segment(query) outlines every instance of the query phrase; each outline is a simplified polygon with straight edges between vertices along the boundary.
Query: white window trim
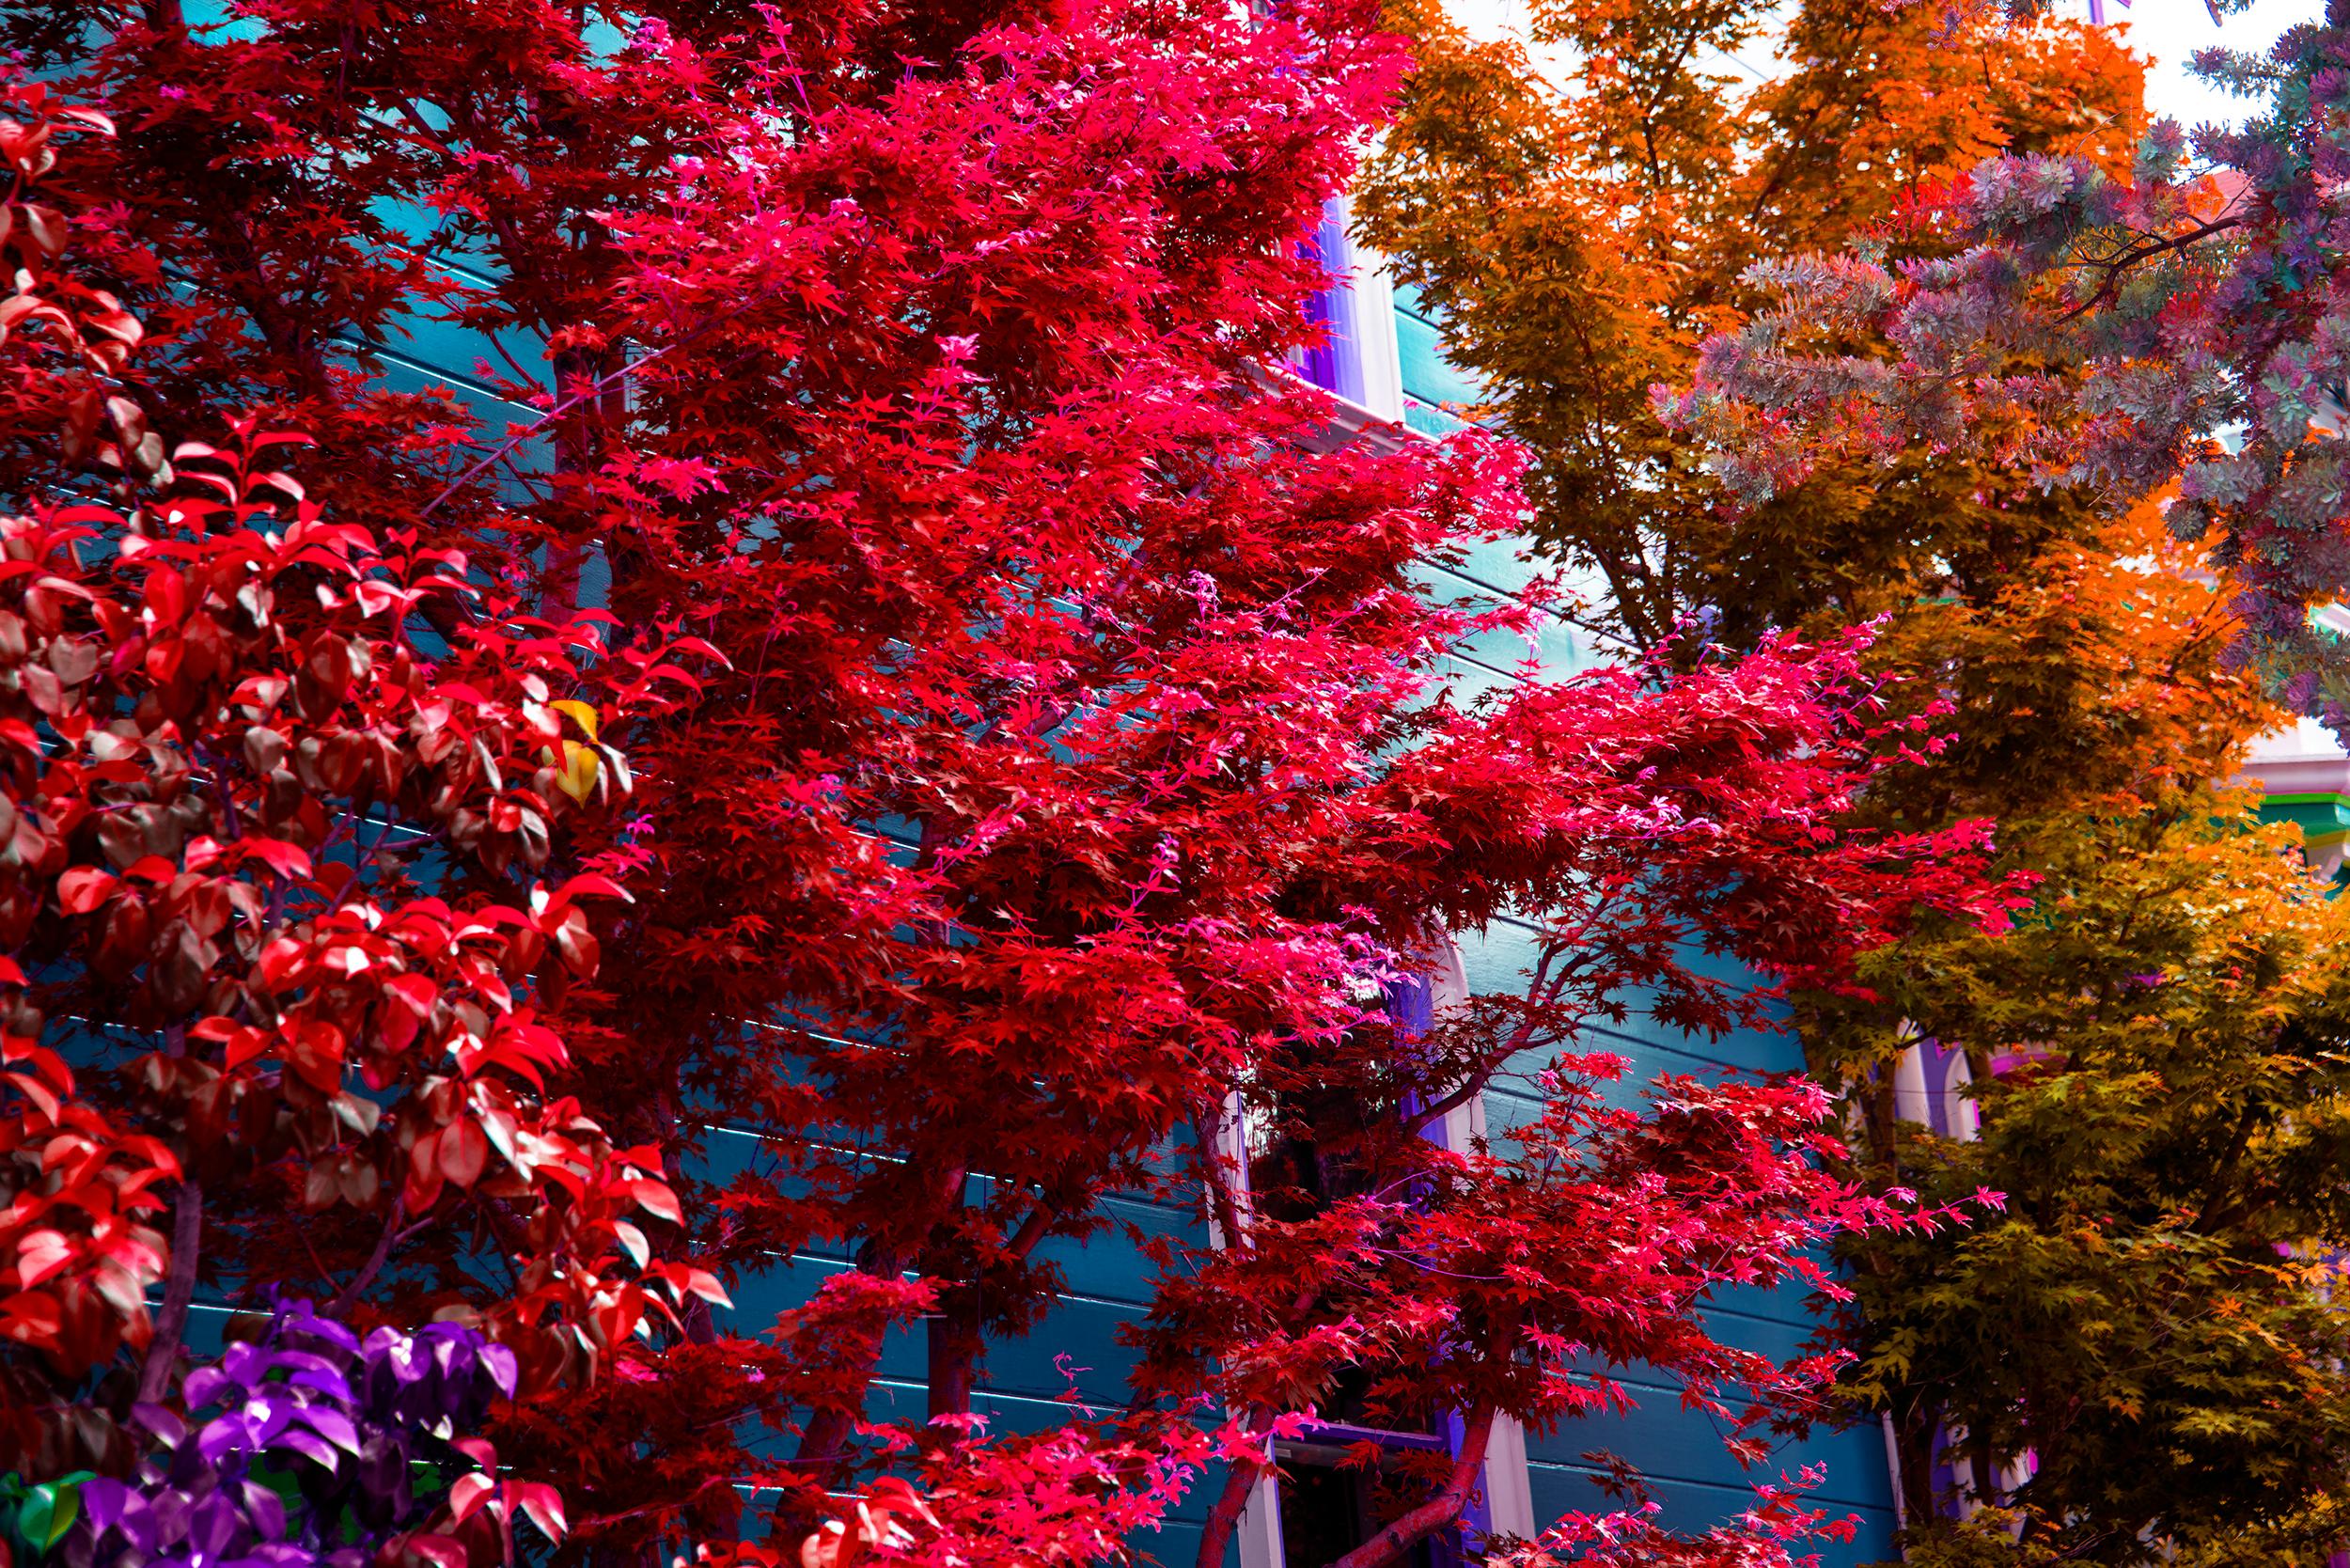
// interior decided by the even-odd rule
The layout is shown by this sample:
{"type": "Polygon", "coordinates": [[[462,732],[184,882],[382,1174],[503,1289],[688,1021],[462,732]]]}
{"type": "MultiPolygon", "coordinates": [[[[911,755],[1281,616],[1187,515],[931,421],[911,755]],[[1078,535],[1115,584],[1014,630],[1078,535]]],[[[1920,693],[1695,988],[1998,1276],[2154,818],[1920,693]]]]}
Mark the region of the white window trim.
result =
{"type": "Polygon", "coordinates": [[[1381,419],[1399,423],[1404,416],[1392,281],[1382,256],[1356,243],[1353,236],[1351,199],[1341,197],[1339,204],[1344,253],[1330,269],[1343,283],[1334,291],[1346,314],[1345,331],[1355,347],[1362,384],[1362,405],[1381,419]]]}

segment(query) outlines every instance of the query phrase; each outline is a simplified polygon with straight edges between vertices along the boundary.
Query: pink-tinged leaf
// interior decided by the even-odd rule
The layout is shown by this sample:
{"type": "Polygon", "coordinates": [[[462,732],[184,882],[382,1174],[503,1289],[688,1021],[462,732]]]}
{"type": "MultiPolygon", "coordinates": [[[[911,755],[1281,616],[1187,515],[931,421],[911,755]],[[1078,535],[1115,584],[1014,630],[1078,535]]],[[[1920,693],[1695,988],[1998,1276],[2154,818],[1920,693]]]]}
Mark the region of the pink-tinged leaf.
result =
{"type": "Polygon", "coordinates": [[[73,1262],[74,1250],[65,1235],[55,1230],[45,1228],[28,1232],[17,1243],[16,1270],[21,1284],[26,1288],[34,1287],[61,1272],[73,1262]]]}
{"type": "Polygon", "coordinates": [[[497,1483],[491,1475],[477,1471],[461,1476],[450,1485],[449,1507],[454,1521],[462,1524],[495,1491],[497,1483]]]}
{"type": "Polygon", "coordinates": [[[298,846],[274,839],[247,836],[239,845],[244,857],[260,859],[280,876],[291,880],[304,880],[311,876],[311,861],[308,854],[298,846]]]}
{"type": "Polygon", "coordinates": [[[274,1037],[266,1031],[250,1027],[239,1028],[228,1038],[224,1055],[224,1065],[227,1070],[233,1071],[268,1053],[274,1043],[274,1037]]]}
{"type": "Polygon", "coordinates": [[[705,1270],[697,1268],[689,1270],[687,1287],[693,1294],[716,1307],[731,1309],[734,1305],[728,1294],[714,1275],[705,1270]]]}
{"type": "Polygon", "coordinates": [[[60,1115],[61,1104],[57,1095],[37,1078],[27,1074],[11,1074],[6,1075],[5,1080],[11,1089],[32,1101],[48,1121],[55,1123],[60,1115]]]}
{"type": "Polygon", "coordinates": [[[118,878],[108,871],[85,867],[69,870],[58,880],[58,903],[65,914],[74,916],[86,914],[101,906],[118,884],[118,878]]]}
{"type": "Polygon", "coordinates": [[[656,1217],[674,1223],[682,1223],[682,1209],[672,1190],[662,1181],[641,1178],[626,1184],[627,1191],[635,1203],[656,1217]]]}
{"type": "Polygon", "coordinates": [[[470,1119],[461,1119],[441,1131],[439,1146],[439,1169],[446,1178],[460,1188],[470,1188],[479,1178],[485,1167],[489,1152],[488,1139],[479,1126],[470,1119]]]}
{"type": "Polygon", "coordinates": [[[408,1537],[405,1543],[407,1549],[424,1558],[435,1568],[468,1568],[468,1557],[462,1544],[453,1537],[433,1533],[420,1533],[408,1537]]]}
{"type": "Polygon", "coordinates": [[[574,901],[584,897],[609,897],[634,903],[633,896],[614,879],[599,873],[590,872],[573,876],[563,883],[556,892],[556,900],[557,903],[574,901]]]}
{"type": "Polygon", "coordinates": [[[430,977],[413,972],[393,976],[383,983],[385,993],[420,1019],[429,1017],[439,995],[439,988],[430,977]]]}
{"type": "Polygon", "coordinates": [[[559,1493],[553,1486],[543,1483],[516,1482],[508,1483],[514,1501],[551,1542],[561,1542],[568,1530],[568,1523],[559,1493]]]}

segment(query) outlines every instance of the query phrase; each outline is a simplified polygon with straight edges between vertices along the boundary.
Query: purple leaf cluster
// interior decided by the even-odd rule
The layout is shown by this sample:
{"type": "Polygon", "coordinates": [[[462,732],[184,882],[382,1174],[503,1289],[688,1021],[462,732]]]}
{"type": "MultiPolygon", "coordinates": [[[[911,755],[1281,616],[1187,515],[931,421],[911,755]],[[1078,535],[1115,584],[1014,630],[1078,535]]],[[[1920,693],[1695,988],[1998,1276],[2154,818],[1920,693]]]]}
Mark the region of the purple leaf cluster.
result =
{"type": "Polygon", "coordinates": [[[55,1551],[67,1568],[362,1568],[386,1538],[421,1524],[436,1505],[446,1476],[474,1466],[452,1444],[479,1426],[494,1398],[513,1393],[518,1369],[511,1352],[460,1325],[438,1323],[411,1334],[379,1327],[363,1340],[302,1302],[280,1307],[260,1338],[228,1345],[217,1362],[193,1371],[183,1384],[185,1416],[144,1404],[134,1414],[155,1445],[127,1481],[101,1477],[82,1483],[80,1517],[55,1551]]]}

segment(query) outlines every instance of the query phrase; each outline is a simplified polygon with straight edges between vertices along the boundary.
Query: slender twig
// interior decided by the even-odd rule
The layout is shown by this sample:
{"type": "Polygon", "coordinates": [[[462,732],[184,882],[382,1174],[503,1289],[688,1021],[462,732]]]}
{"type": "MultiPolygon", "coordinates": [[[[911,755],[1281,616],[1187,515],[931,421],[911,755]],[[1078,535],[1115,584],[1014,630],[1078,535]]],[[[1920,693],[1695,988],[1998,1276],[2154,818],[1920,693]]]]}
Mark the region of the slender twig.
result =
{"type": "Polygon", "coordinates": [[[404,1216],[404,1192],[394,1195],[385,1221],[373,1250],[360,1269],[326,1307],[322,1315],[338,1319],[347,1313],[380,1272],[391,1254],[404,1216]]]}
{"type": "Polygon", "coordinates": [[[158,1403],[168,1389],[181,1342],[196,1283],[202,1215],[202,1188],[193,1175],[182,1177],[174,1195],[171,1261],[163,1299],[142,1369],[138,1396],[143,1403],[158,1403]]]}
{"type": "Polygon", "coordinates": [[[2072,321],[2103,303],[2108,303],[2118,289],[2123,274],[2132,267],[2168,253],[2179,252],[2210,236],[2243,226],[2247,220],[2239,215],[2208,220],[2191,231],[2164,240],[2152,240],[2110,257],[2086,260],[2082,265],[2098,269],[2104,276],[2094,292],[2058,318],[2060,323],[2072,321]]]}

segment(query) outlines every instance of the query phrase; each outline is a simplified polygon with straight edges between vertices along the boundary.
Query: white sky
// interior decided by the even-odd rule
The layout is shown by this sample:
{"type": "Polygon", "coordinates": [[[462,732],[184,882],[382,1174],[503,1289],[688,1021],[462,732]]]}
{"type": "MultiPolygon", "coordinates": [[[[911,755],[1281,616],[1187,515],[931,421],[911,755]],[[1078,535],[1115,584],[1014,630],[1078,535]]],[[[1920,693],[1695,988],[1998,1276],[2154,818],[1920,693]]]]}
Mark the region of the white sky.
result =
{"type": "MultiPolygon", "coordinates": [[[[2215,24],[2201,0],[2138,0],[2126,6],[2120,0],[2102,0],[2107,24],[2123,33],[2132,47],[2154,57],[2148,84],[2149,107],[2191,128],[2205,121],[2240,119],[2246,104],[2188,75],[2186,63],[2196,50],[2218,44],[2255,54],[2265,49],[2289,25],[2319,16],[2324,0],[2255,0],[2251,8],[2215,24]]],[[[1472,31],[1486,36],[1506,33],[1525,37],[1518,0],[1449,0],[1452,14],[1472,31]]],[[[1767,75],[1777,65],[1761,46],[1747,50],[1743,58],[1719,62],[1749,75],[1767,75]]],[[[2087,15],[2089,0],[2054,0],[2063,14],[2087,15]]],[[[1572,69],[1556,57],[1547,63],[1555,78],[1572,69]]]]}
{"type": "MultiPolygon", "coordinates": [[[[2148,83],[2149,108],[2177,119],[2188,129],[2208,121],[2232,121],[2242,118],[2248,102],[2233,98],[2189,75],[2186,63],[2196,50],[2218,45],[2248,53],[2264,52],[2288,26],[2317,19],[2323,12],[2323,0],[2256,0],[2251,8],[2215,24],[2201,0],[2138,0],[2128,9],[2108,2],[2104,8],[2109,24],[2119,24],[2132,48],[2154,57],[2148,83]]],[[[2085,13],[2087,0],[2059,0],[2071,14],[2085,13]]]]}

